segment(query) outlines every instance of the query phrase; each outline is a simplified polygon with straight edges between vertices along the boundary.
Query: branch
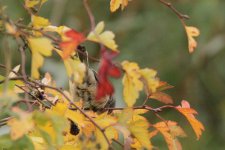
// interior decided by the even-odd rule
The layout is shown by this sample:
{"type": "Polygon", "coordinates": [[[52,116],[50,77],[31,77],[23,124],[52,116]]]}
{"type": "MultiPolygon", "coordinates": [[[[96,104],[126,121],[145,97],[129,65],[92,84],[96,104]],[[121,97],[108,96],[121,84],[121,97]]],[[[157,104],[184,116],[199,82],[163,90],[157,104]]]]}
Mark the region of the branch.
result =
{"type": "Polygon", "coordinates": [[[90,120],[90,122],[92,122],[100,131],[103,135],[108,144],[109,147],[111,147],[110,142],[106,135],[104,131],[106,130],[102,128],[92,119],[92,118],[85,113],[83,109],[80,108],[67,96],[61,89],[47,85],[39,83],[35,81],[30,81],[40,86],[54,90],[61,94],[68,102],[83,114],[86,118],[90,120]]]}
{"type": "Polygon", "coordinates": [[[187,15],[183,14],[176,9],[170,2],[167,2],[163,0],[159,0],[161,3],[169,8],[177,15],[180,20],[189,19],[191,18],[187,15]]]}
{"type": "Polygon", "coordinates": [[[87,12],[91,25],[91,30],[93,31],[95,27],[95,19],[93,14],[89,6],[88,1],[89,0],[83,0],[83,4],[87,12]]]}

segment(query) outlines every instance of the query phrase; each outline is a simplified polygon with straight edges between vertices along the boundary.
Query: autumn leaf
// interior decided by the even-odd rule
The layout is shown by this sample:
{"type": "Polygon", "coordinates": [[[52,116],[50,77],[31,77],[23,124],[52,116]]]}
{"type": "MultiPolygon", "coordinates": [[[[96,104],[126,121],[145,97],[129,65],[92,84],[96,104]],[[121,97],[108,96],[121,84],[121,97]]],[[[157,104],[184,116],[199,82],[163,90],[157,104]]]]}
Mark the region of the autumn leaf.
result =
{"type": "Polygon", "coordinates": [[[166,104],[172,104],[173,102],[173,100],[171,96],[165,93],[161,92],[157,92],[152,94],[151,94],[149,98],[155,99],[166,104]]]}
{"type": "Polygon", "coordinates": [[[45,18],[39,16],[33,15],[32,14],[31,20],[33,27],[37,27],[37,28],[49,26],[50,24],[49,20],[45,18]]]}
{"type": "Polygon", "coordinates": [[[122,11],[128,4],[128,0],[111,0],[110,3],[110,10],[111,12],[115,12],[120,6],[121,4],[122,11]]]}
{"type": "Polygon", "coordinates": [[[95,28],[93,32],[92,30],[87,37],[88,40],[103,44],[104,45],[114,51],[118,51],[117,48],[118,47],[115,41],[114,40],[115,36],[113,32],[111,31],[103,31],[105,25],[103,21],[102,21],[98,23],[95,28]]]}
{"type": "Polygon", "coordinates": [[[176,108],[180,113],[184,115],[191,125],[197,137],[197,139],[198,141],[200,137],[202,133],[202,131],[204,131],[205,130],[203,124],[199,121],[196,119],[194,115],[198,114],[194,109],[190,108],[190,104],[187,101],[183,100],[182,99],[181,106],[177,106],[176,108]]]}
{"type": "Polygon", "coordinates": [[[38,79],[40,75],[38,69],[42,66],[44,62],[44,57],[42,56],[51,56],[53,47],[50,40],[47,38],[43,37],[37,38],[33,38],[31,37],[27,39],[29,44],[29,46],[32,52],[32,60],[31,77],[38,79]]]}
{"type": "Polygon", "coordinates": [[[25,6],[29,8],[34,7],[36,5],[41,4],[41,5],[45,3],[47,0],[25,0],[25,6]]]}
{"type": "Polygon", "coordinates": [[[128,128],[132,135],[141,143],[142,147],[144,147],[148,149],[151,149],[152,146],[150,140],[150,136],[148,132],[148,130],[149,124],[147,120],[135,120],[137,121],[133,121],[129,123],[128,128]]]}
{"type": "Polygon", "coordinates": [[[119,78],[121,73],[120,72],[119,68],[113,64],[112,59],[116,57],[118,54],[117,52],[111,51],[111,52],[106,50],[102,50],[102,55],[100,65],[100,67],[98,71],[98,82],[96,96],[96,100],[101,101],[103,97],[108,96],[106,95],[111,96],[113,94],[114,90],[114,89],[108,78],[109,77],[119,78]]]}
{"type": "Polygon", "coordinates": [[[147,92],[148,95],[152,93],[156,92],[156,90],[159,85],[159,79],[157,78],[156,77],[157,72],[155,70],[146,68],[145,69],[141,69],[140,72],[141,75],[145,86],[146,86],[147,92]]]}
{"type": "Polygon", "coordinates": [[[169,150],[175,150],[173,149],[181,150],[182,148],[180,143],[176,137],[185,137],[186,135],[182,128],[178,126],[176,122],[170,121],[166,122],[159,122],[153,125],[153,127],[154,127],[163,135],[166,142],[168,146],[169,150]]]}
{"type": "Polygon", "coordinates": [[[70,57],[72,53],[74,53],[76,49],[79,44],[85,41],[85,38],[83,34],[78,32],[74,30],[70,30],[68,31],[67,31],[64,33],[67,38],[67,39],[61,42],[60,45],[59,45],[63,52],[62,54],[62,58],[65,59],[69,58],[70,57]]]}
{"type": "Polygon", "coordinates": [[[34,128],[34,123],[32,119],[32,115],[31,114],[24,111],[16,107],[13,107],[12,110],[12,112],[16,113],[18,115],[18,119],[17,117],[9,120],[8,123],[8,124],[10,127],[10,134],[12,139],[15,140],[16,140],[20,138],[25,134],[27,133],[34,128]]]}
{"type": "Polygon", "coordinates": [[[157,91],[162,91],[173,88],[174,86],[171,85],[164,81],[160,81],[159,84],[159,85],[157,89],[157,91]]]}
{"type": "Polygon", "coordinates": [[[189,51],[191,53],[195,51],[193,50],[197,47],[197,43],[195,39],[193,38],[199,36],[200,32],[198,29],[198,28],[191,26],[185,26],[185,28],[187,35],[188,39],[189,51]]]}
{"type": "Polygon", "coordinates": [[[124,99],[126,103],[129,107],[133,106],[135,104],[136,100],[139,96],[139,92],[143,89],[143,84],[140,80],[141,76],[140,71],[140,69],[137,63],[125,61],[123,61],[122,64],[123,69],[125,70],[125,74],[122,80],[124,87],[123,91],[124,99]]]}

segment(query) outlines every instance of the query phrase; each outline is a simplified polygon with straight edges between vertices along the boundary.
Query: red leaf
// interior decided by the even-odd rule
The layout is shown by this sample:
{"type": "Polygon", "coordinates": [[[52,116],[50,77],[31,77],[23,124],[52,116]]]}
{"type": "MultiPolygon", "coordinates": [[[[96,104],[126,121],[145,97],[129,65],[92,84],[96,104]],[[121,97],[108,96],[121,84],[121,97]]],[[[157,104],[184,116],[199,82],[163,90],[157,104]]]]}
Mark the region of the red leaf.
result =
{"type": "Polygon", "coordinates": [[[66,32],[65,31],[65,35],[70,38],[74,41],[79,42],[77,43],[81,43],[85,41],[85,38],[83,34],[78,32],[74,30],[70,30],[66,32]]]}
{"type": "Polygon", "coordinates": [[[83,34],[78,32],[74,30],[70,30],[66,32],[65,31],[65,36],[69,38],[69,40],[61,42],[59,45],[63,52],[62,54],[62,58],[65,59],[69,58],[69,57],[76,49],[79,44],[85,41],[85,38],[83,34]]]}
{"type": "Polygon", "coordinates": [[[110,96],[114,93],[114,89],[108,78],[109,76],[117,78],[121,76],[120,69],[118,67],[113,64],[112,59],[118,55],[118,53],[113,51],[108,52],[110,51],[103,50],[102,55],[100,67],[98,73],[99,78],[98,77],[98,81],[99,79],[97,88],[96,100],[100,100],[102,98],[108,95],[110,96]]]}

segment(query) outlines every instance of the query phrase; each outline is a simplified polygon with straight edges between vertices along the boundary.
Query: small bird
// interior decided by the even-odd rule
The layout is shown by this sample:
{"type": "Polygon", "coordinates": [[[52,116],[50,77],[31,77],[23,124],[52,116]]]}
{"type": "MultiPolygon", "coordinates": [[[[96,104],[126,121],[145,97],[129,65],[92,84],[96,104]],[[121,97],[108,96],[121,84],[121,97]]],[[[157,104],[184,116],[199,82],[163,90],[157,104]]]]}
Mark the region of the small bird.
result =
{"type": "MultiPolygon", "coordinates": [[[[104,108],[114,108],[115,106],[115,100],[112,95],[107,95],[104,97],[98,100],[96,98],[96,93],[98,82],[98,76],[97,72],[89,67],[88,58],[88,54],[84,46],[80,46],[80,44],[77,49],[78,49],[77,54],[81,62],[83,62],[86,66],[86,71],[84,79],[82,84],[76,85],[75,90],[75,95],[78,99],[82,99],[84,101],[84,105],[83,105],[85,110],[92,110],[99,113],[105,112],[104,108]]],[[[112,111],[113,110],[109,110],[108,113],[111,113],[112,111]]]]}

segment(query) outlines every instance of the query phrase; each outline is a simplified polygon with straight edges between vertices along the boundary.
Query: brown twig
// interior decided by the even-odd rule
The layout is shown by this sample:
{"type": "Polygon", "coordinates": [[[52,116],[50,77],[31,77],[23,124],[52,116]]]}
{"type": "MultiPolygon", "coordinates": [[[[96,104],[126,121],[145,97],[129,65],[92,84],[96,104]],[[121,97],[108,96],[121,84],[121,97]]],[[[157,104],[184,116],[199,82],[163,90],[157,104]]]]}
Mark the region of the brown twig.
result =
{"type": "Polygon", "coordinates": [[[117,140],[113,139],[112,140],[123,148],[124,148],[124,144],[123,144],[117,140]]]}
{"type": "Polygon", "coordinates": [[[88,0],[83,0],[83,4],[87,12],[91,25],[91,30],[93,31],[95,27],[95,19],[92,12],[88,3],[88,0]]]}
{"type": "MultiPolygon", "coordinates": [[[[155,112],[156,113],[163,111],[162,110],[162,109],[173,108],[176,106],[168,105],[162,106],[157,108],[153,108],[147,105],[143,105],[141,106],[136,106],[131,108],[134,109],[144,109],[155,112]]],[[[123,110],[127,108],[125,107],[117,107],[113,108],[103,108],[106,110],[123,110]]]]}
{"type": "Polygon", "coordinates": [[[83,114],[86,118],[90,120],[90,122],[94,124],[100,131],[103,135],[105,139],[108,144],[109,147],[111,147],[110,142],[105,133],[105,129],[101,128],[92,118],[85,113],[83,109],[80,108],[67,96],[61,89],[47,85],[39,83],[35,81],[30,81],[40,86],[54,90],[61,94],[68,102],[83,114]]]}
{"type": "Polygon", "coordinates": [[[177,15],[179,19],[183,20],[186,19],[190,19],[190,17],[188,15],[184,14],[183,14],[176,9],[172,4],[172,3],[162,0],[159,0],[160,2],[169,8],[177,15]]]}
{"type": "Polygon", "coordinates": [[[23,29],[31,30],[39,32],[46,37],[54,41],[54,42],[58,42],[57,43],[61,41],[57,38],[56,38],[53,36],[49,34],[48,34],[41,29],[39,29],[31,27],[26,26],[22,24],[17,23],[15,24],[18,28],[23,29]]]}

